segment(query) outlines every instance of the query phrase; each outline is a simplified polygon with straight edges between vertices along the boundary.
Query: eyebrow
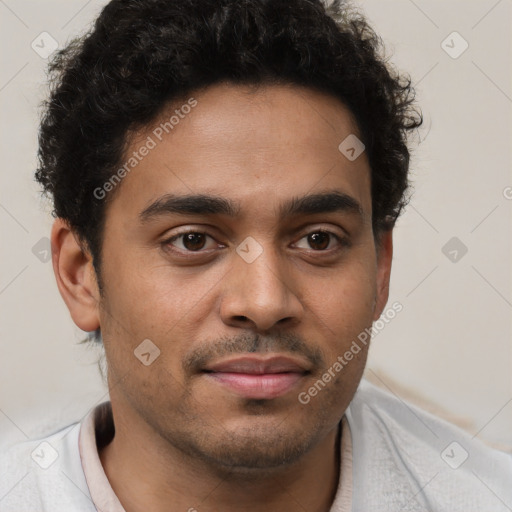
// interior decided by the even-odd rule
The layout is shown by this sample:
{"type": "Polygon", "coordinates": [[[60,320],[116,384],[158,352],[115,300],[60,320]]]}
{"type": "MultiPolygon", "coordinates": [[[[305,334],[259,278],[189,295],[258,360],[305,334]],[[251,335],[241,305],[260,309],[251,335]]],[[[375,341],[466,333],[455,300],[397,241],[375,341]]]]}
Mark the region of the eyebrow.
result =
{"type": "MultiPolygon", "coordinates": [[[[241,208],[239,203],[223,197],[203,194],[185,195],[166,194],[153,202],[138,215],[142,224],[169,214],[194,215],[226,215],[235,218],[239,213],[241,208]]],[[[291,198],[281,205],[279,209],[279,215],[281,219],[301,215],[309,215],[321,213],[343,212],[361,217],[365,214],[359,202],[348,194],[336,191],[312,194],[291,198]]]]}

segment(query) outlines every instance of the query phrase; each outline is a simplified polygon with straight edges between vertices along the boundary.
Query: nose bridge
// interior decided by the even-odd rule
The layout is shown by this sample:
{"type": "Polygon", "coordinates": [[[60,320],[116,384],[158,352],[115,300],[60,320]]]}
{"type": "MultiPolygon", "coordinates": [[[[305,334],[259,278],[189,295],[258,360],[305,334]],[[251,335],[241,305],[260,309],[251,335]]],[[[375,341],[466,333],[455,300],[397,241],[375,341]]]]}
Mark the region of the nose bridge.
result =
{"type": "MultiPolygon", "coordinates": [[[[278,254],[269,242],[265,246],[261,245],[261,250],[252,262],[241,257],[242,261],[237,262],[242,279],[246,278],[247,282],[254,295],[259,297],[261,301],[266,302],[273,297],[276,301],[279,297],[274,294],[284,294],[286,286],[285,279],[282,269],[282,263],[278,254]]],[[[239,248],[239,252],[243,251],[239,248]]]]}
{"type": "Polygon", "coordinates": [[[302,306],[294,288],[294,283],[289,282],[288,273],[282,257],[272,246],[270,241],[257,241],[253,238],[249,237],[238,246],[233,258],[233,267],[226,277],[230,276],[224,287],[221,312],[225,322],[252,321],[258,329],[268,329],[278,322],[284,319],[296,319],[302,314],[302,306]]]}

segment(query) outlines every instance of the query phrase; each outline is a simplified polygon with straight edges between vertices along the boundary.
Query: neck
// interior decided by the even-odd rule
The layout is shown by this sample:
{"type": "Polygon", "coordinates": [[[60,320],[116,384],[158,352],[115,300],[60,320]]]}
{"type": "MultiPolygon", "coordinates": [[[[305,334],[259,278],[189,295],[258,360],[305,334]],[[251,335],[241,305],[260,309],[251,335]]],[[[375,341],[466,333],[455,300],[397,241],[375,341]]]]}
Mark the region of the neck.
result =
{"type": "Polygon", "coordinates": [[[115,420],[115,435],[111,442],[99,450],[100,459],[106,474],[115,493],[127,512],[141,512],[149,510],[156,512],[194,511],[207,512],[231,512],[243,510],[249,512],[270,512],[294,509],[312,512],[328,512],[334,499],[338,485],[340,462],[340,422],[319,442],[299,460],[289,466],[267,469],[242,469],[223,468],[201,461],[171,446],[139,418],[123,416],[123,421],[115,420]]]}

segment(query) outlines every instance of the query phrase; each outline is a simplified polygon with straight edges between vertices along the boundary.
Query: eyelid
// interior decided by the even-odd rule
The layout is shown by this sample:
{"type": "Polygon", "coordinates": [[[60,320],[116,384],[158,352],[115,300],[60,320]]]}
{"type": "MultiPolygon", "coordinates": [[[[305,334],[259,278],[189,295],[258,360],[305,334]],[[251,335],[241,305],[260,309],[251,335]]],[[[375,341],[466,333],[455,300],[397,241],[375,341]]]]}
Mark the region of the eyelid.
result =
{"type": "Polygon", "coordinates": [[[338,243],[338,247],[325,250],[305,249],[316,253],[328,253],[339,250],[342,248],[350,246],[350,241],[348,237],[349,236],[341,235],[331,230],[324,228],[316,228],[310,230],[304,234],[298,239],[296,243],[300,241],[311,234],[316,233],[324,233],[329,235],[335,239],[338,243]]]}
{"type": "Polygon", "coordinates": [[[303,237],[310,233],[319,231],[326,232],[330,233],[337,236],[341,238],[351,236],[350,232],[345,228],[337,224],[328,223],[330,224],[326,225],[326,223],[314,223],[308,222],[301,225],[295,230],[300,233],[304,232],[303,237]]]}
{"type": "MultiPolygon", "coordinates": [[[[194,229],[189,228],[189,229],[184,230],[174,234],[170,237],[167,238],[162,241],[162,244],[166,246],[172,245],[172,241],[173,242],[181,237],[190,233],[196,234],[200,234],[210,238],[216,241],[219,245],[223,246],[223,244],[219,244],[211,234],[204,230],[196,228],[194,229]]],[[[174,249],[181,252],[186,252],[191,254],[198,253],[202,253],[207,251],[203,249],[197,251],[193,251],[176,248],[174,249]]]]}

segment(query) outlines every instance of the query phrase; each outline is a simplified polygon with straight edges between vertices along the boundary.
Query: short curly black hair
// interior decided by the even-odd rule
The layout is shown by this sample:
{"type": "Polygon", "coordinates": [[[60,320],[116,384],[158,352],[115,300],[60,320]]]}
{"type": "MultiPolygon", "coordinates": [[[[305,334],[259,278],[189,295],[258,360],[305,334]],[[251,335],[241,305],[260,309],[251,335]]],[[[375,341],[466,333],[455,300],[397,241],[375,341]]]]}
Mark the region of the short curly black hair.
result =
{"type": "Polygon", "coordinates": [[[342,101],[355,116],[370,164],[374,234],[391,229],[407,200],[409,162],[408,133],[422,124],[422,114],[414,105],[415,94],[409,77],[401,75],[390,66],[382,52],[382,41],[359,12],[349,4],[336,0],[112,0],[105,6],[89,32],[74,39],[52,59],[49,65],[51,93],[44,106],[39,135],[39,162],[36,178],[53,202],[53,216],[65,219],[91,254],[101,291],[101,246],[106,206],[113,194],[101,200],[92,192],[104,184],[123,160],[129,132],[152,122],[168,103],[200,89],[221,82],[237,84],[297,84],[330,94],[342,101]]]}

